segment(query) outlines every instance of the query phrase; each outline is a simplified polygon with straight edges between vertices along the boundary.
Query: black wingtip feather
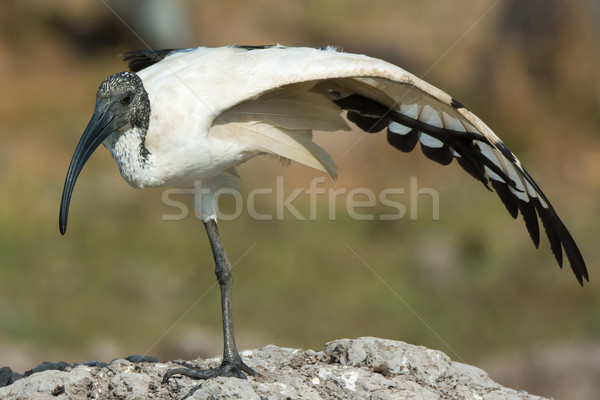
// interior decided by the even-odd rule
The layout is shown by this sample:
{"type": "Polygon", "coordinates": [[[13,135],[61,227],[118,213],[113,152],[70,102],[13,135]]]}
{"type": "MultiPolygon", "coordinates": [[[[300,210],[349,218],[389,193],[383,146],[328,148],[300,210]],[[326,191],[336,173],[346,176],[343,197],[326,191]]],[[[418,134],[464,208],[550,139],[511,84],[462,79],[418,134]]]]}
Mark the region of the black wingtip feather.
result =
{"type": "Polygon", "coordinates": [[[453,98],[452,97],[451,102],[452,107],[457,108],[455,109],[464,108],[466,107],[460,102],[457,99],[453,98]]]}
{"type": "Polygon", "coordinates": [[[538,220],[534,205],[528,202],[518,199],[517,204],[524,221],[527,229],[536,248],[539,248],[540,236],[538,220]]]}
{"type": "Polygon", "coordinates": [[[277,45],[233,45],[229,47],[231,47],[238,48],[250,51],[253,50],[261,50],[277,47],[277,45]]]}
{"type": "Polygon", "coordinates": [[[387,135],[387,139],[388,143],[397,149],[405,153],[410,152],[414,149],[417,143],[419,138],[419,134],[416,130],[412,130],[404,135],[400,135],[391,131],[388,128],[387,135]]]}
{"type": "Polygon", "coordinates": [[[457,161],[462,168],[474,178],[482,182],[484,186],[489,189],[488,184],[488,180],[485,175],[481,166],[481,165],[471,158],[463,156],[457,158],[457,161]]]}
{"type": "Polygon", "coordinates": [[[544,227],[550,241],[552,250],[560,266],[562,267],[562,251],[563,247],[572,270],[576,277],[579,283],[583,286],[583,280],[589,281],[589,277],[586,265],[580,251],[571,235],[560,219],[550,204],[548,208],[544,208],[539,201],[535,199],[536,208],[544,227]]]}
{"type": "Polygon", "coordinates": [[[388,126],[389,120],[386,118],[371,117],[367,117],[358,113],[354,111],[348,111],[347,116],[348,119],[355,124],[366,133],[374,133],[379,132],[388,126]]]}
{"type": "Polygon", "coordinates": [[[519,213],[519,208],[515,197],[510,191],[505,183],[497,181],[492,179],[491,182],[492,186],[499,197],[505,206],[507,210],[514,220],[517,217],[519,213]]]}
{"type": "Polygon", "coordinates": [[[131,72],[137,72],[142,70],[148,67],[161,61],[168,55],[177,50],[173,49],[169,49],[151,50],[147,49],[145,50],[134,50],[126,52],[121,55],[123,61],[129,61],[128,66],[131,72]]]}
{"type": "Polygon", "coordinates": [[[430,159],[442,165],[447,165],[451,163],[454,157],[452,152],[449,147],[445,145],[439,148],[434,148],[426,146],[421,143],[421,149],[424,155],[430,159]]]}
{"type": "Polygon", "coordinates": [[[547,212],[540,212],[540,218],[544,227],[545,231],[550,243],[551,249],[561,269],[563,265],[563,256],[562,251],[561,240],[559,236],[554,228],[554,224],[552,220],[547,212]]]}

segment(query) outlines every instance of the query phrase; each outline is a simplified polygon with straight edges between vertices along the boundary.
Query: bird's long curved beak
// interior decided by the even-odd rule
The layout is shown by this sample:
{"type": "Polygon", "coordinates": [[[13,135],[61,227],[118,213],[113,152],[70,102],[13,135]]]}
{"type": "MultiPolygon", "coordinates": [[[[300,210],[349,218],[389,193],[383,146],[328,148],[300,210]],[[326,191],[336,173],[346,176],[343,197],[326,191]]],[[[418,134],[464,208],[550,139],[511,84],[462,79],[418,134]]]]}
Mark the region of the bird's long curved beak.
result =
{"type": "Polygon", "coordinates": [[[59,224],[60,232],[64,235],[66,231],[69,207],[72,193],[77,178],[86,162],[94,151],[111,133],[118,129],[115,125],[117,115],[111,113],[108,105],[97,105],[93,115],[84,132],[75,150],[69,166],[64,185],[60,209],[59,224]]]}

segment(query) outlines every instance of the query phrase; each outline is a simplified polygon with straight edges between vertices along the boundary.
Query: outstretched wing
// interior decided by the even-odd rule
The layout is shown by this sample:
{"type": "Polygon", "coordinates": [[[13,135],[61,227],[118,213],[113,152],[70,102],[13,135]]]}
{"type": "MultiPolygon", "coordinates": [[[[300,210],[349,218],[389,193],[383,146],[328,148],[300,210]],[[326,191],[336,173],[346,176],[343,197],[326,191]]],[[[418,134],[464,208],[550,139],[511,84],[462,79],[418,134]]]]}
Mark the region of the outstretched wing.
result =
{"type": "Polygon", "coordinates": [[[562,267],[564,249],[576,278],[582,285],[584,277],[588,281],[588,275],[585,263],[576,244],[545,195],[521,163],[499,138],[479,119],[455,99],[446,102],[441,99],[424,98],[420,101],[406,101],[400,96],[394,105],[384,105],[371,97],[352,91],[341,91],[336,93],[337,98],[333,101],[348,112],[347,117],[366,132],[373,133],[386,129],[388,143],[403,152],[410,152],[419,144],[424,155],[442,165],[450,164],[454,158],[463,169],[489,189],[493,188],[500,198],[513,218],[521,214],[535,246],[539,245],[540,231],[537,217],[541,220],[557,262],[562,267]]]}
{"type": "Polygon", "coordinates": [[[564,250],[576,277],[581,284],[588,276],[584,260],[574,240],[539,187],[514,155],[487,125],[451,96],[398,67],[384,61],[361,55],[343,53],[333,49],[288,48],[281,46],[235,46],[227,48],[131,52],[126,55],[134,70],[147,66],[140,73],[145,85],[164,84],[166,74],[171,74],[189,90],[194,91],[208,111],[206,117],[211,130],[208,134],[233,135],[251,151],[280,155],[335,174],[333,162],[326,153],[311,140],[311,130],[342,130],[345,126],[339,119],[340,109],[347,111],[347,118],[369,134],[386,130],[388,143],[403,152],[410,152],[419,144],[425,156],[443,165],[450,164],[455,159],[462,168],[488,188],[496,192],[513,218],[521,214],[535,246],[539,245],[540,232],[538,218],[542,223],[558,264],[562,267],[564,250]],[[168,67],[153,70],[153,62],[168,67]]]}

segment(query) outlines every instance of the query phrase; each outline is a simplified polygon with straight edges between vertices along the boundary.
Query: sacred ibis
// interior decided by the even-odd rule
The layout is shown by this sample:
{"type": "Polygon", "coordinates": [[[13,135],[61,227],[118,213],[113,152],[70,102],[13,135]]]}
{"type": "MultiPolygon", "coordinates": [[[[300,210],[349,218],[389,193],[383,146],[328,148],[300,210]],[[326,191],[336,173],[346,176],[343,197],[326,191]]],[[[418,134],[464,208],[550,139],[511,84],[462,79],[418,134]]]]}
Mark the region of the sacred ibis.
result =
{"type": "Polygon", "coordinates": [[[298,162],[336,176],[335,164],[327,152],[312,141],[312,130],[336,131],[349,129],[343,116],[366,132],[375,133],[385,129],[388,143],[402,152],[412,151],[418,142],[426,157],[445,166],[455,159],[459,165],[487,188],[496,192],[513,218],[520,213],[536,247],[539,243],[539,216],[558,264],[562,266],[563,248],[579,283],[589,279],[585,263],[574,240],[539,187],[513,154],[488,126],[451,96],[395,65],[367,56],[342,52],[336,49],[290,48],[278,45],[132,51],[124,55],[131,71],[111,75],[99,85],[94,113],[76,148],[66,176],[60,211],[60,232],[65,234],[71,195],[77,178],[85,163],[102,142],[116,162],[124,179],[135,188],[170,186],[184,188],[202,187],[195,202],[197,215],[201,216],[212,248],[221,295],[224,341],[222,366],[209,370],[176,369],[168,372],[164,380],[177,373],[201,380],[216,376],[245,377],[244,373],[257,374],[241,360],[234,340],[232,314],[232,269],[219,235],[213,193],[220,188],[234,186],[237,178],[235,167],[258,155],[273,155],[298,162]]]}

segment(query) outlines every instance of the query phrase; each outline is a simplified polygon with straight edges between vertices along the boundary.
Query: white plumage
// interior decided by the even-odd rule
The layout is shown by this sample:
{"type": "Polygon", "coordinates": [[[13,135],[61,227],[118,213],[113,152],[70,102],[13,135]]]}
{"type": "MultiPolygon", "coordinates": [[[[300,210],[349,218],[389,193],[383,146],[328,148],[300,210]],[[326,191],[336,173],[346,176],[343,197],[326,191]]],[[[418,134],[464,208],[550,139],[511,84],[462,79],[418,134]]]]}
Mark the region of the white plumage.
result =
{"type": "Polygon", "coordinates": [[[366,132],[378,132],[387,128],[387,141],[401,151],[412,151],[418,141],[425,156],[445,166],[455,158],[460,166],[490,189],[495,190],[512,216],[522,215],[535,245],[539,243],[539,216],[558,262],[562,266],[563,248],[579,283],[588,278],[584,261],[573,239],[540,189],[518,160],[486,124],[449,95],[402,69],[387,62],[362,55],[343,53],[335,49],[289,48],[277,45],[254,47],[243,46],[130,52],[125,57],[134,73],[124,72],[110,76],[99,87],[95,112],[78,145],[68,172],[61,206],[60,227],[64,234],[72,189],[80,170],[95,148],[103,142],[111,153],[128,183],[137,188],[165,186],[200,187],[205,190],[197,212],[205,223],[215,257],[217,273],[223,292],[225,350],[223,364],[218,371],[199,373],[179,370],[172,372],[203,378],[234,371],[237,377],[243,372],[254,373],[241,360],[235,348],[230,310],[226,310],[230,287],[230,267],[218,235],[211,191],[234,184],[237,177],[235,167],[253,157],[267,154],[298,162],[336,176],[335,164],[328,153],[312,141],[312,130],[335,131],[350,129],[343,115],[366,132]]]}

